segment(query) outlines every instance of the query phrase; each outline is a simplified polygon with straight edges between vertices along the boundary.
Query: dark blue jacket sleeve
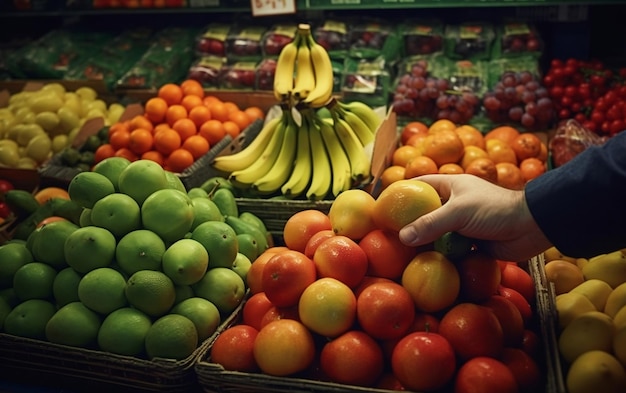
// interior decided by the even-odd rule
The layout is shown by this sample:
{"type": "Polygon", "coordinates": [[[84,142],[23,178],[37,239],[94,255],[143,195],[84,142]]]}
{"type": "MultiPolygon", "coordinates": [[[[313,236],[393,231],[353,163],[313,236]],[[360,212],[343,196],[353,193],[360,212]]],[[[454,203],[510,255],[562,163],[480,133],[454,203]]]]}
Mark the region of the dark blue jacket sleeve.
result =
{"type": "Polygon", "coordinates": [[[566,164],[548,172],[528,183],[525,189],[525,197],[531,213],[546,236],[563,254],[574,257],[589,257],[618,250],[626,247],[626,131],[618,134],[601,146],[587,148],[566,164]]]}

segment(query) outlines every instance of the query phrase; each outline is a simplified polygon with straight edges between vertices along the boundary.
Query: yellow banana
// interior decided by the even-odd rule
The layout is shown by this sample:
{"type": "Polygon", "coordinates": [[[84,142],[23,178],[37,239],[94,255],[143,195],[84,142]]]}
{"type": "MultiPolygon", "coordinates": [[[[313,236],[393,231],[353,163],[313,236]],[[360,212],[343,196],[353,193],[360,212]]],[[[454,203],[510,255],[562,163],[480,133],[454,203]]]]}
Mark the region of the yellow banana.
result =
{"type": "Polygon", "coordinates": [[[371,171],[371,161],[365,151],[364,147],[360,142],[358,137],[354,131],[344,119],[337,117],[334,122],[334,129],[343,147],[350,162],[352,179],[357,183],[361,183],[369,179],[371,171]]]}
{"type": "Polygon", "coordinates": [[[317,124],[311,123],[309,130],[309,137],[311,149],[312,161],[312,176],[311,183],[306,192],[307,199],[312,200],[321,200],[325,198],[331,190],[332,180],[332,172],[328,154],[325,147],[320,130],[317,124]]]}
{"type": "Polygon", "coordinates": [[[331,110],[334,114],[347,122],[355,133],[363,146],[364,146],[374,141],[375,134],[375,130],[371,130],[365,122],[354,113],[343,109],[343,108],[336,104],[331,110]]]}
{"type": "Polygon", "coordinates": [[[265,147],[275,132],[277,126],[282,121],[280,116],[269,120],[265,123],[258,135],[252,140],[248,146],[236,153],[228,155],[223,155],[216,157],[212,163],[212,167],[222,172],[229,173],[249,167],[253,163],[261,156],[265,147]]]}
{"type": "Polygon", "coordinates": [[[270,170],[263,176],[254,181],[252,186],[258,191],[264,194],[270,194],[280,190],[281,186],[286,182],[293,169],[296,152],[297,141],[299,129],[289,114],[287,119],[287,123],[284,134],[283,142],[275,162],[270,170]]]}
{"type": "Polygon", "coordinates": [[[277,126],[275,131],[265,146],[260,156],[252,164],[245,168],[232,172],[229,178],[236,184],[240,186],[250,186],[258,179],[265,175],[272,167],[281,149],[287,124],[286,118],[288,111],[284,111],[281,120],[277,126]]]}
{"type": "Polygon", "coordinates": [[[332,180],[331,191],[333,196],[335,197],[344,191],[350,189],[352,185],[351,172],[351,164],[332,125],[325,119],[318,122],[320,132],[322,136],[329,158],[332,170],[332,180]]]}
{"type": "Polygon", "coordinates": [[[347,103],[343,102],[338,102],[342,109],[348,112],[354,113],[357,116],[365,123],[374,135],[377,131],[382,121],[381,117],[368,105],[360,101],[352,101],[347,103]]]}
{"type": "Polygon", "coordinates": [[[282,186],[281,189],[282,194],[290,198],[295,198],[304,193],[310,181],[312,173],[312,161],[309,138],[308,134],[309,130],[309,123],[303,118],[302,124],[297,131],[297,144],[296,155],[293,169],[289,178],[282,186]]]}
{"type": "Polygon", "coordinates": [[[333,69],[331,60],[329,55],[325,48],[316,42],[310,33],[307,38],[307,42],[309,46],[311,58],[315,72],[315,87],[309,94],[304,101],[312,107],[317,108],[321,107],[327,104],[332,97],[334,81],[333,69]]]}
{"type": "Polygon", "coordinates": [[[307,35],[310,35],[310,29],[300,29],[299,27],[298,34],[303,35],[300,37],[301,43],[298,47],[295,69],[295,78],[292,95],[295,101],[298,102],[306,98],[311,91],[316,87],[316,81],[314,67],[312,62],[310,50],[306,40],[307,35]]]}
{"type": "Polygon", "coordinates": [[[278,56],[275,71],[273,90],[275,98],[280,102],[288,102],[294,85],[294,72],[298,49],[300,42],[299,34],[297,34],[291,42],[284,46],[278,56]]]}

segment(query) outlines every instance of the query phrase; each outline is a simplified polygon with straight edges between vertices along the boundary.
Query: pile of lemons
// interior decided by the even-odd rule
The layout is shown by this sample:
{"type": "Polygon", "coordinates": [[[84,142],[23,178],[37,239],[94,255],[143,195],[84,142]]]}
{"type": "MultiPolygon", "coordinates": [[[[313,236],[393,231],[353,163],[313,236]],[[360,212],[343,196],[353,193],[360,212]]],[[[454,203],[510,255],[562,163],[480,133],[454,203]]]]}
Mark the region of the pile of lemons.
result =
{"type": "Polygon", "coordinates": [[[52,156],[70,145],[87,120],[99,117],[107,124],[112,124],[118,121],[125,109],[123,105],[116,103],[107,104],[92,87],[82,86],[73,91],[68,90],[60,83],[52,82],[43,85],[40,89],[32,91],[28,90],[11,95],[6,107],[0,108],[0,166],[14,168],[35,169],[52,156]]]}
{"type": "Polygon", "coordinates": [[[177,176],[149,160],[130,161],[120,157],[112,157],[101,162],[89,172],[80,172],[68,185],[68,196],[83,207],[79,224],[66,220],[58,220],[39,227],[24,241],[12,240],[0,247],[0,332],[77,347],[96,349],[117,354],[150,359],[156,358],[183,359],[191,355],[240,304],[247,290],[245,278],[251,263],[261,251],[256,240],[259,233],[268,233],[260,220],[233,228],[227,221],[227,214],[236,214],[236,200],[213,201],[212,191],[199,187],[187,190],[177,176]]]}
{"type": "Polygon", "coordinates": [[[569,393],[604,392],[626,392],[626,250],[619,250],[589,258],[582,258],[563,255],[557,248],[553,247],[544,253],[546,260],[545,268],[547,280],[554,285],[556,297],[558,351],[564,363],[566,385],[569,393]]]}

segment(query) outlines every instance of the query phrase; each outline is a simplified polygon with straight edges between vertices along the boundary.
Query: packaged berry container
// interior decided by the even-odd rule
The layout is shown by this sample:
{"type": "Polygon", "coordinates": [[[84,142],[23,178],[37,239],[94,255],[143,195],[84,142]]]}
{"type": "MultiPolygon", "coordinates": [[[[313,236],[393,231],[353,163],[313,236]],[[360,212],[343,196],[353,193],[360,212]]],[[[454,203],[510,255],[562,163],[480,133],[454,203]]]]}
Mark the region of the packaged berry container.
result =
{"type": "Polygon", "coordinates": [[[264,57],[278,57],[283,47],[294,40],[297,30],[297,25],[281,24],[276,24],[266,31],[262,38],[261,49],[264,57]]]}
{"type": "Polygon", "coordinates": [[[232,28],[232,24],[215,23],[211,23],[203,29],[203,30],[196,39],[196,54],[199,56],[209,56],[226,57],[226,40],[232,28]]]}
{"type": "Polygon", "coordinates": [[[444,47],[445,54],[452,59],[461,59],[484,60],[490,59],[491,51],[495,36],[494,28],[492,24],[485,22],[466,22],[459,24],[446,26],[445,30],[444,47]]]}
{"type": "Polygon", "coordinates": [[[429,21],[423,20],[412,20],[402,23],[399,31],[403,32],[402,40],[403,42],[403,53],[404,57],[420,55],[425,55],[442,52],[444,43],[444,26],[440,21],[436,20],[429,21]]]}

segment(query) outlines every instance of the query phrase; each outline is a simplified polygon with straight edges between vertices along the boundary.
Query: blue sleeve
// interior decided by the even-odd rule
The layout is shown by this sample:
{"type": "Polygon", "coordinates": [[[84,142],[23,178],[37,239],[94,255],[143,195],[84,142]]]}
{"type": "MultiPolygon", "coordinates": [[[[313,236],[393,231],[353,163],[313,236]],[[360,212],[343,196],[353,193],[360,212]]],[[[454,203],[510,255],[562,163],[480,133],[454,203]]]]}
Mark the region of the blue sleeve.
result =
{"type": "Polygon", "coordinates": [[[626,131],[618,134],[601,146],[587,148],[566,164],[548,172],[528,183],[525,189],[525,197],[531,213],[546,236],[563,254],[574,257],[589,257],[618,250],[626,247],[626,131]]]}

